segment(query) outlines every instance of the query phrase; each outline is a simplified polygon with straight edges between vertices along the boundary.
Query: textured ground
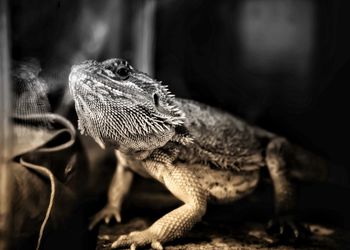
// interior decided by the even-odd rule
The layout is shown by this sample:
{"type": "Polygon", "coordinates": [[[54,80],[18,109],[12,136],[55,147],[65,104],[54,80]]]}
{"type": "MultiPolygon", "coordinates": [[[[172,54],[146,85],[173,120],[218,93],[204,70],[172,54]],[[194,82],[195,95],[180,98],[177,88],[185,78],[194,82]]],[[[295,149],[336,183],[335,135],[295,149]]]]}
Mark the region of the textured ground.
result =
{"type": "MultiPolygon", "coordinates": [[[[195,227],[185,238],[167,244],[165,249],[173,250],[184,249],[238,249],[242,250],[261,249],[302,249],[306,250],[317,249],[346,249],[346,245],[349,241],[350,236],[349,232],[337,232],[335,230],[317,225],[311,225],[313,235],[308,242],[300,243],[296,245],[285,245],[276,243],[264,232],[264,228],[262,224],[252,223],[247,223],[235,227],[223,224],[215,225],[204,222],[195,227]]],[[[127,233],[131,231],[143,229],[149,224],[146,218],[135,218],[125,224],[111,227],[103,226],[100,230],[100,235],[97,249],[108,249],[112,241],[116,239],[119,235],[127,233]]]]}
{"type": "MultiPolygon", "coordinates": [[[[297,244],[282,244],[265,233],[264,229],[265,223],[269,219],[271,207],[266,205],[272,201],[268,198],[263,200],[253,197],[233,205],[215,206],[210,206],[206,215],[198,225],[182,239],[166,244],[165,249],[173,250],[184,249],[238,249],[242,250],[261,249],[301,249],[305,250],[313,249],[317,250],[330,249],[350,249],[350,231],[329,224],[325,218],[323,221],[323,214],[316,216],[309,225],[313,234],[308,241],[301,242],[297,244]],[[316,222],[321,217],[321,223],[316,222]]],[[[97,250],[110,249],[110,244],[121,235],[136,230],[141,230],[145,228],[166,212],[171,210],[178,205],[177,201],[170,196],[156,185],[147,183],[139,185],[139,188],[131,196],[122,213],[124,215],[122,224],[101,225],[99,231],[97,250]]]]}

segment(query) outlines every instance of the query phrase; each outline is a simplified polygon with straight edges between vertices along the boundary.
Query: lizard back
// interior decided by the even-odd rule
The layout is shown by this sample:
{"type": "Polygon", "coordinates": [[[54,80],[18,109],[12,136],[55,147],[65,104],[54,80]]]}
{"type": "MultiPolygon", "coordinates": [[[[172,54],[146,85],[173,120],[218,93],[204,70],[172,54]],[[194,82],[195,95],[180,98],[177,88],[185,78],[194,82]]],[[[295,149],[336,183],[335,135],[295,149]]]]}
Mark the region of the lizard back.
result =
{"type": "Polygon", "coordinates": [[[195,142],[183,148],[180,152],[180,160],[191,163],[211,163],[220,168],[224,168],[249,171],[254,170],[264,165],[263,148],[262,142],[259,133],[267,137],[272,136],[267,132],[261,131],[228,113],[201,103],[195,101],[177,98],[178,104],[186,115],[185,126],[189,131],[195,142]]]}

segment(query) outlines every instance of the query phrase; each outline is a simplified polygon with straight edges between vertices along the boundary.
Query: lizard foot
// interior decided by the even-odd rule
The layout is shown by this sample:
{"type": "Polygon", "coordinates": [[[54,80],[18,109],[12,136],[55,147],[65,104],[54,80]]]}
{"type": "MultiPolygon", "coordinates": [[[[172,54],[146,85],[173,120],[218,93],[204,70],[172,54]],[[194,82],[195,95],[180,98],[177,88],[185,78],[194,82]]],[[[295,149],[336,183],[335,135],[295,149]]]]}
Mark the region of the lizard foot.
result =
{"type": "Polygon", "coordinates": [[[273,219],[269,221],[267,228],[267,232],[271,235],[275,236],[279,239],[285,241],[293,240],[292,241],[302,240],[306,239],[309,234],[310,236],[310,231],[308,227],[302,224],[293,218],[289,216],[283,216],[276,219],[273,219]]]}
{"type": "Polygon", "coordinates": [[[112,243],[111,248],[130,247],[131,250],[135,250],[138,247],[142,247],[146,246],[150,244],[152,248],[153,249],[160,250],[164,249],[158,239],[157,235],[153,233],[146,229],[146,230],[142,231],[138,231],[132,232],[129,234],[120,236],[116,241],[112,243]]]}
{"type": "Polygon", "coordinates": [[[92,230],[100,221],[104,220],[107,225],[113,217],[119,224],[121,222],[120,207],[118,207],[107,205],[100,211],[95,215],[93,217],[89,226],[89,230],[92,230]]]}

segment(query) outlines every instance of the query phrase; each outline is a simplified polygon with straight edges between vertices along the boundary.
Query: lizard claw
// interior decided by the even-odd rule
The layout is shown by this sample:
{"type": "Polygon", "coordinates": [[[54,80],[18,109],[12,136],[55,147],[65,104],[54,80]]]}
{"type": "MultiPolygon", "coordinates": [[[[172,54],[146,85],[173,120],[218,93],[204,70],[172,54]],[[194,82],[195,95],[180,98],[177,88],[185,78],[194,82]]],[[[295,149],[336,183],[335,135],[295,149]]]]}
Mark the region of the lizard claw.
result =
{"type": "Polygon", "coordinates": [[[267,232],[271,235],[275,236],[281,240],[287,241],[290,240],[294,241],[299,240],[305,239],[310,233],[310,231],[307,226],[304,225],[299,222],[293,218],[287,216],[283,216],[276,219],[270,220],[267,227],[267,232]]]}
{"type": "Polygon", "coordinates": [[[136,250],[137,247],[143,247],[150,244],[152,248],[152,249],[159,250],[163,250],[163,246],[161,244],[158,240],[156,235],[152,233],[147,230],[143,230],[145,231],[138,231],[132,232],[127,235],[123,235],[119,237],[116,241],[112,243],[111,248],[131,247],[129,248],[132,250],[136,250]]]}
{"type": "Polygon", "coordinates": [[[89,226],[89,230],[92,230],[100,221],[104,220],[104,221],[107,225],[113,217],[119,224],[121,221],[120,209],[121,208],[108,205],[105,207],[95,215],[93,217],[89,226]]]}
{"type": "Polygon", "coordinates": [[[161,250],[163,250],[163,247],[159,241],[152,241],[151,245],[152,249],[161,250]]]}

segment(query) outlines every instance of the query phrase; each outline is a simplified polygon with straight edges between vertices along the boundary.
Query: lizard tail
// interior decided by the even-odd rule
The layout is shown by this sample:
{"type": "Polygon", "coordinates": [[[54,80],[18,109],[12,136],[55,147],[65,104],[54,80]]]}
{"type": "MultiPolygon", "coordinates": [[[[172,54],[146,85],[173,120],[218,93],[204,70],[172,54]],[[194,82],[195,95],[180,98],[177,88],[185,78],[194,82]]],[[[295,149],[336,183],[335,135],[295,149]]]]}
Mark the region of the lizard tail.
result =
{"type": "Polygon", "coordinates": [[[295,145],[293,145],[293,149],[291,157],[288,158],[292,161],[290,162],[291,170],[290,175],[295,178],[301,181],[305,181],[320,182],[327,181],[329,178],[329,165],[327,161],[323,158],[305,149],[295,145]]]}

